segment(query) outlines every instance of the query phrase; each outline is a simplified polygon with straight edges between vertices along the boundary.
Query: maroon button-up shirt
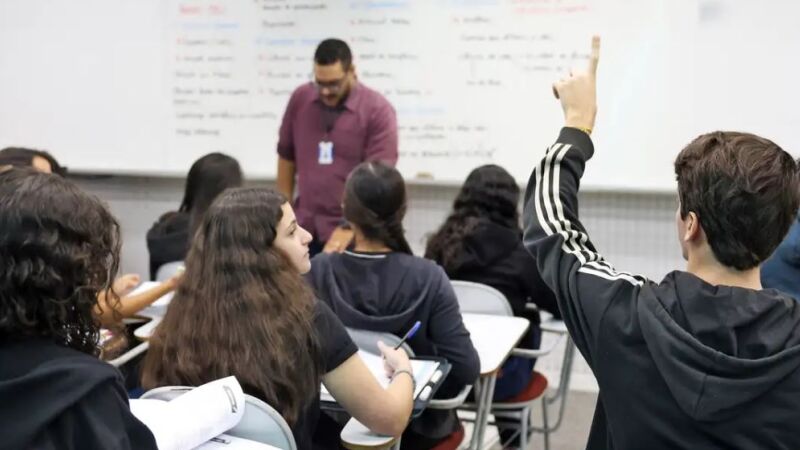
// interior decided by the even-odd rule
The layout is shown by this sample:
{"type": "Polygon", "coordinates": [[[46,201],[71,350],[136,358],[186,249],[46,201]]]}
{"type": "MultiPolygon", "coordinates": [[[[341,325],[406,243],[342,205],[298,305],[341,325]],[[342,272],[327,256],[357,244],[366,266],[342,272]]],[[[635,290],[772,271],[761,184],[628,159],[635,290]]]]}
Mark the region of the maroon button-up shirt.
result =
{"type": "Polygon", "coordinates": [[[297,188],[298,196],[294,206],[298,223],[321,242],[327,242],[334,228],[342,221],[341,204],[345,181],[351,170],[363,161],[378,160],[394,165],[398,157],[398,142],[396,112],[390,103],[380,94],[359,83],[354,85],[344,103],[343,108],[328,133],[325,125],[330,126],[330,115],[326,118],[323,112],[325,105],[320,101],[318,90],[311,82],[296,89],[289,100],[281,125],[277,150],[280,157],[295,162],[297,173],[297,188]],[[331,164],[319,164],[319,144],[322,140],[333,142],[333,160],[331,164]]]}

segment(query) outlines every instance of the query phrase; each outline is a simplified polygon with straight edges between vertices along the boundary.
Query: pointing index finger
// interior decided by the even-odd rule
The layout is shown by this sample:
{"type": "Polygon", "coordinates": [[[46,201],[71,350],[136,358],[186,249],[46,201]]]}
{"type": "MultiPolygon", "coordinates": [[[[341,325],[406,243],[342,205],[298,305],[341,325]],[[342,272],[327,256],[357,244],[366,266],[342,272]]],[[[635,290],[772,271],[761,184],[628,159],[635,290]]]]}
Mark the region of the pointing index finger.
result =
{"type": "Polygon", "coordinates": [[[592,75],[596,74],[599,61],[600,45],[600,36],[596,35],[592,37],[591,52],[589,66],[589,70],[592,75]]]}

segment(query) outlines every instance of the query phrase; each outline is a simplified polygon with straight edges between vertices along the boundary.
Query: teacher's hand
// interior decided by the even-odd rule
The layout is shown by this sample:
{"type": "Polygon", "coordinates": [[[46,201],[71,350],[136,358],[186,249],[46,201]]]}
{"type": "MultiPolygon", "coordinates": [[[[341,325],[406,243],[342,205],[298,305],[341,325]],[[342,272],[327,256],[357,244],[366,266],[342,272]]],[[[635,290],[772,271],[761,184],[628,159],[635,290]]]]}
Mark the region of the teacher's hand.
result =
{"type": "Polygon", "coordinates": [[[340,253],[347,249],[353,238],[353,231],[350,229],[346,229],[338,226],[333,232],[323,248],[323,252],[328,253],[340,253]]]}

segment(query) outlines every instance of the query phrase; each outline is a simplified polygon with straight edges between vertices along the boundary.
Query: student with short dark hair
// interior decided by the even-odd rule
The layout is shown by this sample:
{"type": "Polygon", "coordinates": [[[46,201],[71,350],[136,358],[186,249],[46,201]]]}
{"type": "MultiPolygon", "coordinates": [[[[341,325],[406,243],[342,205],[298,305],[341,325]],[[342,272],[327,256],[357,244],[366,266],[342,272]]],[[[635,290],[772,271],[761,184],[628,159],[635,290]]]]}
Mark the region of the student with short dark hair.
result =
{"type": "Polygon", "coordinates": [[[357,349],[341,323],[326,304],[318,301],[301,275],[310,269],[308,245],[310,234],[299,226],[289,203],[281,194],[266,188],[237,188],[225,191],[211,206],[201,220],[185,262],[186,271],[164,318],[151,338],[141,383],[146,389],[168,385],[199,385],[234,374],[247,393],[263,400],[280,412],[289,424],[300,450],[310,450],[320,411],[320,382],[324,383],[331,394],[346,411],[370,429],[387,435],[399,435],[405,427],[412,408],[413,381],[410,362],[405,352],[378,344],[394,377],[385,391],[357,354],[357,349]]]}
{"type": "MultiPolygon", "coordinates": [[[[309,279],[320,299],[326,302],[346,326],[402,336],[419,320],[422,327],[407,342],[417,356],[444,356],[452,365],[452,369],[438,395],[445,397],[455,396],[465,385],[473,384],[479,375],[479,360],[463,322],[452,286],[444,271],[433,262],[414,256],[404,235],[402,223],[407,207],[404,181],[398,170],[379,162],[368,162],[357,165],[346,181],[343,203],[344,215],[355,234],[354,247],[342,253],[322,253],[313,258],[309,279]]],[[[428,410],[419,418],[411,422],[401,442],[403,448],[416,449],[430,448],[460,428],[459,420],[454,412],[428,410]]]]}
{"type": "Polygon", "coordinates": [[[178,210],[163,214],[147,233],[147,245],[150,257],[150,278],[154,279],[159,268],[166,263],[181,261],[185,258],[189,248],[193,232],[205,212],[217,196],[227,188],[240,187],[243,183],[243,175],[238,161],[232,157],[221,153],[210,153],[200,158],[193,163],[187,175],[183,199],[178,210]]]}
{"type": "MultiPolygon", "coordinates": [[[[520,196],[520,189],[515,180],[505,169],[496,165],[484,165],[473,170],[463,184],[453,203],[453,210],[439,229],[429,238],[425,256],[441,265],[451,280],[461,280],[484,284],[499,290],[507,299],[515,316],[529,319],[530,328],[518,345],[523,348],[539,349],[541,341],[540,316],[538,311],[526,308],[528,304],[534,304],[560,318],[554,295],[540,277],[535,260],[523,247],[518,208],[520,196]]],[[[494,399],[501,401],[512,398],[524,390],[530,381],[535,360],[511,356],[504,364],[498,377],[494,392],[494,399]]],[[[499,428],[503,444],[508,444],[510,435],[515,434],[514,430],[499,428]]]]}
{"type": "Polygon", "coordinates": [[[98,293],[109,290],[118,265],[120,245],[119,226],[104,205],[62,178],[35,172],[29,169],[8,169],[0,172],[0,405],[0,447],[9,449],[26,448],[55,448],[74,449],[97,448],[130,449],[156,449],[156,444],[150,431],[131,414],[120,374],[115,368],[97,359],[99,332],[99,325],[94,316],[98,293]]]}
{"type": "Polygon", "coordinates": [[[532,173],[526,195],[524,243],[536,259],[543,279],[554,291],[570,334],[596,376],[600,391],[587,449],[657,449],[800,448],[800,407],[796,398],[800,388],[800,304],[773,289],[762,290],[758,267],[773,252],[796,216],[800,199],[798,168],[791,156],[771,141],[747,133],[715,132],[698,137],[682,150],[674,163],[680,202],[676,215],[679,241],[687,263],[686,271],[672,271],[659,283],[613,268],[596,250],[578,217],[578,184],[594,149],[590,136],[596,113],[595,77],[600,40],[595,37],[589,72],[572,74],[553,86],[565,113],[565,128],[532,173]]]}

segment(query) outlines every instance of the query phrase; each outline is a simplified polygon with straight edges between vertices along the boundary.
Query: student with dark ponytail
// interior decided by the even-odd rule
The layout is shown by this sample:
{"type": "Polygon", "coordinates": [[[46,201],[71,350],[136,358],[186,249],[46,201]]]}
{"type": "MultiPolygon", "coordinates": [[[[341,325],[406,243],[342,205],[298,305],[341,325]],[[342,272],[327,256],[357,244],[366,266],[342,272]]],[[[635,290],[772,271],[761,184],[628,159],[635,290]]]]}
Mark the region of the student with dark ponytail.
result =
{"type": "MultiPolygon", "coordinates": [[[[380,162],[366,162],[356,167],[346,181],[343,203],[344,216],[354,232],[354,245],[343,253],[319,254],[312,259],[312,268],[309,278],[320,299],[326,301],[346,326],[403,335],[417,321],[422,322],[419,331],[407,342],[418,356],[444,356],[454,367],[438,393],[444,397],[453,396],[466,385],[474,383],[479,374],[479,359],[462,320],[454,292],[444,271],[433,262],[414,256],[404,235],[402,223],[406,210],[406,192],[403,178],[397,170],[380,162]]],[[[460,425],[455,412],[428,410],[418,419],[411,422],[401,440],[403,448],[423,449],[432,447],[458,429],[460,425]]]]}

